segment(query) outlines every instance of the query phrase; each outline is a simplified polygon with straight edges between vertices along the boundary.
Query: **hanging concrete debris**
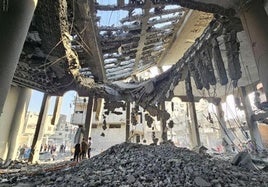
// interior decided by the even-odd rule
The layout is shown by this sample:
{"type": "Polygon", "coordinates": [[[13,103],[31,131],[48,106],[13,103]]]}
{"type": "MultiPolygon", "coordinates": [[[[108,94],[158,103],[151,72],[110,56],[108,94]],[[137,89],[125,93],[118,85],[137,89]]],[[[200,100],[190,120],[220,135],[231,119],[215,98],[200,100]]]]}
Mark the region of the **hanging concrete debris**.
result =
{"type": "Polygon", "coordinates": [[[195,64],[199,74],[200,74],[201,79],[201,83],[208,91],[210,88],[210,81],[208,75],[209,72],[206,66],[202,60],[201,56],[199,55],[201,54],[198,54],[198,58],[195,62],[195,64]]]}
{"type": "Polygon", "coordinates": [[[240,45],[237,38],[237,32],[233,30],[232,31],[225,33],[224,39],[225,43],[227,56],[228,62],[228,68],[229,76],[231,79],[234,87],[237,87],[237,83],[240,78],[241,78],[242,74],[240,62],[239,57],[239,47],[240,45]]]}
{"type": "Polygon", "coordinates": [[[202,82],[201,77],[198,70],[195,65],[196,64],[195,60],[196,60],[195,58],[194,60],[189,62],[188,65],[188,67],[190,71],[191,75],[193,78],[197,89],[201,89],[199,90],[203,89],[203,85],[202,82]]]}
{"type": "Polygon", "coordinates": [[[131,123],[134,127],[135,126],[138,124],[138,120],[137,119],[138,113],[137,109],[133,108],[132,107],[131,116],[131,123]]]}
{"type": "MultiPolygon", "coordinates": [[[[217,56],[217,60],[222,58],[217,49],[211,50],[212,46],[207,41],[213,40],[216,42],[216,38],[222,34],[224,27],[228,28],[231,21],[225,21],[223,25],[221,18],[218,19],[214,19],[203,34],[190,49],[188,49],[184,56],[174,65],[168,70],[160,75],[156,76],[156,77],[143,82],[131,83],[116,82],[112,84],[96,87],[96,94],[103,97],[107,97],[111,100],[122,99],[120,100],[134,101],[145,109],[149,111],[152,116],[156,116],[160,113],[157,105],[163,101],[172,98],[174,88],[179,82],[184,80],[188,68],[194,77],[196,84],[200,89],[204,87],[209,90],[210,85],[215,85],[216,81],[212,59],[213,56],[217,56]],[[113,93],[117,93],[113,97],[113,93]]],[[[220,71],[222,72],[226,71],[222,63],[219,60],[217,69],[221,69],[220,71]]],[[[222,83],[226,84],[226,78],[223,74],[222,79],[222,83]]]]}
{"type": "Polygon", "coordinates": [[[154,121],[154,120],[149,114],[145,114],[145,120],[147,121],[147,125],[150,129],[151,128],[154,121]]]}
{"type": "Polygon", "coordinates": [[[219,80],[220,84],[222,85],[226,85],[228,83],[228,79],[226,71],[222,57],[219,46],[217,39],[218,38],[213,38],[211,39],[212,45],[212,49],[213,61],[214,67],[217,73],[219,80]]]}
{"type": "Polygon", "coordinates": [[[210,85],[214,85],[216,84],[216,80],[214,72],[214,69],[212,63],[212,53],[211,48],[212,50],[211,41],[209,40],[205,40],[207,41],[203,41],[203,50],[201,50],[200,55],[200,57],[204,65],[207,78],[210,85]]]}
{"type": "MultiPolygon", "coordinates": [[[[36,11],[36,15],[29,32],[13,82],[22,86],[26,86],[54,95],[60,95],[69,90],[76,90],[80,96],[86,96],[91,92],[97,90],[101,97],[101,92],[112,92],[113,97],[122,98],[122,88],[115,90],[110,88],[111,82],[124,80],[157,64],[170,47],[182,23],[189,8],[210,12],[214,12],[227,17],[217,16],[210,24],[204,33],[186,53],[176,66],[177,70],[173,72],[174,82],[167,81],[167,76],[161,80],[167,82],[167,92],[163,91],[147,100],[142,96],[157,92],[158,83],[153,80],[148,82],[146,86],[141,83],[139,88],[135,85],[136,89],[132,91],[132,100],[137,99],[146,108],[149,102],[155,104],[166,98],[172,97],[172,91],[180,79],[176,74],[183,74],[188,63],[198,89],[207,88],[215,83],[215,78],[211,61],[214,51],[205,45],[222,34],[222,28],[233,28],[231,22],[233,22],[234,10],[230,9],[225,9],[219,6],[197,2],[181,1],[145,1],[141,3],[131,2],[127,4],[120,1],[115,5],[101,5],[97,2],[91,1],[75,1],[65,0],[63,1],[39,1],[36,11]],[[123,10],[130,12],[124,17],[120,18],[121,25],[99,25],[101,17],[98,13],[102,11],[118,11],[123,10]],[[210,75],[207,81],[203,76],[206,72],[210,75]],[[139,8],[144,13],[136,13],[139,8]],[[47,20],[47,14],[51,15],[47,20]],[[136,94],[139,90],[142,94],[136,94]],[[173,6],[168,9],[168,5],[173,6]]],[[[222,76],[221,84],[227,84],[222,76]]],[[[233,76],[232,80],[237,81],[238,77],[233,76]]],[[[127,87],[125,92],[129,92],[127,87]]]]}
{"type": "Polygon", "coordinates": [[[107,116],[111,110],[111,112],[114,112],[116,108],[122,108],[122,110],[125,110],[126,104],[124,102],[120,101],[109,102],[107,99],[104,104],[104,109],[107,109],[108,113],[107,116]]]}
{"type": "Polygon", "coordinates": [[[184,19],[186,14],[189,10],[181,6],[197,8],[204,11],[208,8],[201,3],[195,3],[187,1],[145,1],[141,3],[134,3],[115,5],[101,5],[93,1],[75,1],[66,0],[62,1],[40,1],[36,11],[38,15],[34,19],[21,59],[14,77],[15,82],[50,94],[60,95],[69,90],[76,90],[80,96],[87,96],[93,92],[100,98],[104,98],[110,101],[120,101],[135,102],[146,110],[153,116],[168,120],[170,115],[165,111],[159,110],[158,105],[164,101],[173,97],[173,91],[176,85],[185,78],[186,72],[190,71],[198,89],[204,88],[209,89],[211,85],[215,85],[217,78],[214,73],[214,69],[218,72],[220,84],[227,84],[227,79],[224,75],[225,68],[221,61],[221,55],[217,44],[217,38],[225,32],[226,47],[228,55],[228,68],[233,71],[229,75],[235,86],[241,75],[238,56],[239,46],[236,40],[236,33],[241,29],[233,26],[234,17],[233,10],[223,9],[219,6],[211,5],[210,9],[229,16],[225,17],[217,15],[208,26],[203,33],[172,68],[160,75],[152,79],[126,83],[125,79],[156,65],[171,46],[172,42],[175,38],[180,25],[184,19]],[[127,10],[129,14],[119,19],[120,25],[100,25],[99,11],[110,11],[127,10]],[[50,5],[54,8],[51,13],[54,17],[46,21],[44,10],[49,10],[50,5]],[[51,41],[48,37],[52,31],[55,37],[51,41]],[[144,13],[135,13],[139,7],[144,13]],[[44,57],[47,62],[43,65],[44,57]],[[37,69],[35,63],[40,65],[37,69]],[[217,61],[214,65],[211,61],[217,61]],[[166,7],[172,5],[171,9],[166,7]],[[60,11],[59,15],[54,13],[60,11]],[[51,27],[51,31],[46,29],[51,27]],[[34,81],[36,77],[39,81],[34,81]]]}

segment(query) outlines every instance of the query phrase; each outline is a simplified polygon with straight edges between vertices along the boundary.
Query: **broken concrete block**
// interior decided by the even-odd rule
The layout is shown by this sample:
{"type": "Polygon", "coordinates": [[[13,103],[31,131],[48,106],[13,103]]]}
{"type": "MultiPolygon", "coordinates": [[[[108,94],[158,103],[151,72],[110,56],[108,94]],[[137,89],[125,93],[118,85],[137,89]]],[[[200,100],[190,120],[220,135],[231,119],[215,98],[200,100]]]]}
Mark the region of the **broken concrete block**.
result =
{"type": "Polygon", "coordinates": [[[241,167],[252,170],[257,170],[257,168],[252,161],[251,157],[248,152],[239,152],[234,158],[232,162],[233,165],[241,167]]]}

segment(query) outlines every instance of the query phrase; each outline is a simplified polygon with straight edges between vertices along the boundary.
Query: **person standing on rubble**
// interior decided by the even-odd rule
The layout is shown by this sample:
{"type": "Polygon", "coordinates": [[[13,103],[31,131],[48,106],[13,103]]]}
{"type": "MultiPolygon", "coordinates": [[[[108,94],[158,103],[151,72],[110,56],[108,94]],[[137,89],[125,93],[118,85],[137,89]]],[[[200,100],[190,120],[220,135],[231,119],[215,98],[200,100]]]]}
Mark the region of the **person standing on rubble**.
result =
{"type": "Polygon", "coordinates": [[[73,160],[77,162],[80,160],[81,149],[80,144],[81,143],[77,143],[74,148],[75,149],[74,152],[74,159],[73,160]]]}
{"type": "Polygon", "coordinates": [[[88,153],[88,160],[90,158],[91,144],[92,144],[91,137],[89,137],[88,140],[88,150],[87,155],[88,153]]]}
{"type": "Polygon", "coordinates": [[[84,137],[81,143],[81,155],[82,159],[86,158],[86,154],[88,150],[88,144],[86,140],[85,139],[84,137]]]}

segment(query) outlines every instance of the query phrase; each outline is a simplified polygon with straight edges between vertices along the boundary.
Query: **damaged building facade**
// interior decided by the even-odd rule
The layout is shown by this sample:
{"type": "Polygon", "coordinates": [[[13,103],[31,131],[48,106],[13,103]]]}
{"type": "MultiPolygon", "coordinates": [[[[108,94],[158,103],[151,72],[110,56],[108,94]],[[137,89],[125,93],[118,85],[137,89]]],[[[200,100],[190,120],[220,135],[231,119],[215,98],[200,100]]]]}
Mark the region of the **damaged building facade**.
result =
{"type": "Polygon", "coordinates": [[[248,94],[255,91],[258,83],[262,82],[264,94],[268,93],[267,63],[268,37],[267,1],[258,0],[240,1],[172,0],[141,0],[130,1],[118,0],[106,4],[99,0],[94,1],[82,0],[77,1],[65,0],[52,1],[38,0],[30,0],[20,1],[10,0],[1,2],[0,37],[0,145],[0,158],[4,160],[14,160],[19,143],[17,138],[22,131],[29,102],[31,89],[43,92],[44,96],[32,143],[32,153],[30,157],[30,162],[36,161],[45,128],[45,121],[51,96],[57,96],[55,107],[52,120],[53,125],[59,117],[59,110],[61,103],[61,95],[70,90],[75,90],[79,96],[87,98],[87,102],[84,129],[84,137],[88,138],[92,129],[94,106],[100,118],[103,115],[101,105],[108,113],[115,112],[117,108],[125,107],[125,141],[131,139],[131,133],[130,124],[134,124],[141,109],[147,112],[143,119],[148,124],[152,123],[152,118],[157,118],[160,122],[161,129],[160,134],[161,141],[166,141],[168,137],[167,130],[172,124],[165,103],[176,97],[187,103],[190,119],[192,147],[203,145],[199,134],[200,126],[196,113],[196,103],[201,99],[205,99],[216,106],[217,116],[223,136],[230,145],[226,124],[221,103],[225,101],[227,94],[235,95],[238,106],[242,105],[245,112],[246,122],[251,139],[258,151],[265,149],[258,127],[258,122],[266,120],[267,116],[265,112],[256,114],[252,110],[248,94]],[[148,79],[145,72],[154,67],[158,69],[158,75],[148,79]],[[166,70],[167,65],[171,67],[166,70]]]}
{"type": "MultiPolygon", "coordinates": [[[[90,137],[95,141],[92,145],[92,154],[94,155],[102,152],[114,145],[125,142],[130,142],[148,145],[153,144],[156,139],[158,143],[163,142],[162,133],[163,135],[162,120],[156,117],[150,116],[149,112],[140,107],[135,106],[135,103],[130,103],[128,111],[123,101],[117,108],[112,111],[108,111],[108,106],[103,99],[97,99],[94,106],[91,125],[89,131],[90,137]],[[127,125],[127,110],[129,113],[130,123],[127,125]]],[[[225,140],[230,144],[234,143],[237,151],[239,150],[238,145],[249,140],[249,130],[245,123],[240,123],[236,121],[240,121],[245,122],[245,116],[243,112],[235,118],[226,120],[226,129],[222,128],[223,124],[218,121],[218,115],[215,107],[206,100],[202,99],[198,102],[196,102],[196,114],[198,119],[200,139],[203,145],[209,149],[221,153],[225,151],[224,147],[222,145],[225,140]],[[227,136],[225,131],[229,131],[227,136]]],[[[183,102],[179,97],[175,97],[170,101],[165,101],[166,111],[170,114],[170,118],[166,121],[166,140],[171,141],[177,146],[191,149],[195,147],[193,140],[191,124],[193,120],[189,111],[190,107],[188,102],[183,102]]],[[[71,124],[78,126],[84,127],[88,101],[87,98],[75,97],[74,102],[74,111],[71,117],[71,124]]],[[[233,150],[225,150],[229,152],[233,150]]],[[[79,137],[82,138],[83,134],[79,137]]]]}

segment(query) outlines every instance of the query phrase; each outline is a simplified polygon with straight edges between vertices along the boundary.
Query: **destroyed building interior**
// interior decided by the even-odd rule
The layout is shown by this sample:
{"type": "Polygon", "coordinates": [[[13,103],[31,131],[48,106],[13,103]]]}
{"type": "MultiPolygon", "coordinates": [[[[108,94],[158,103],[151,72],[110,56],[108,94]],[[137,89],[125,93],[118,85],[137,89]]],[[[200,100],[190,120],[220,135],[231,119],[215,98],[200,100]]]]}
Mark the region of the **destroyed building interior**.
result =
{"type": "MultiPolygon", "coordinates": [[[[260,125],[268,125],[267,102],[255,99],[256,110],[252,109],[249,94],[261,91],[263,96],[268,96],[268,0],[262,0],[43,0],[1,0],[0,5],[0,160],[0,186],[218,186],[268,186],[268,163],[267,156],[268,134],[260,130],[260,125]],[[93,157],[80,162],[68,161],[47,165],[37,164],[39,156],[39,148],[43,141],[45,123],[50,96],[60,98],[68,91],[75,91],[86,103],[86,115],[83,124],[75,124],[78,128],[76,139],[93,137],[93,119],[100,117],[104,129],[109,121],[108,117],[111,113],[121,115],[116,109],[120,108],[124,113],[124,141],[120,144],[112,146],[93,157]],[[209,154],[199,133],[202,125],[196,114],[196,104],[202,99],[217,108],[217,120],[223,141],[224,151],[219,154],[209,154]],[[228,95],[234,95],[236,110],[244,111],[245,121],[239,128],[246,128],[249,134],[248,142],[252,143],[253,151],[235,151],[233,139],[228,132],[232,129],[227,127],[222,106],[228,95]],[[168,137],[167,129],[172,129],[176,124],[167,109],[167,102],[171,102],[173,98],[179,98],[181,102],[187,103],[187,112],[191,113],[189,119],[191,145],[186,148],[178,147],[168,137]],[[16,159],[26,118],[27,109],[30,99],[31,89],[45,94],[42,101],[35,101],[41,104],[31,141],[29,160],[21,162],[16,159]],[[131,140],[135,135],[129,126],[137,126],[142,115],[150,129],[156,118],[160,123],[160,135],[156,141],[154,133],[151,143],[131,140]]],[[[59,117],[60,102],[56,102],[51,122],[54,126],[59,117]]],[[[207,118],[212,125],[210,113],[207,118]]],[[[113,128],[118,128],[117,124],[113,124],[113,128]]]]}

